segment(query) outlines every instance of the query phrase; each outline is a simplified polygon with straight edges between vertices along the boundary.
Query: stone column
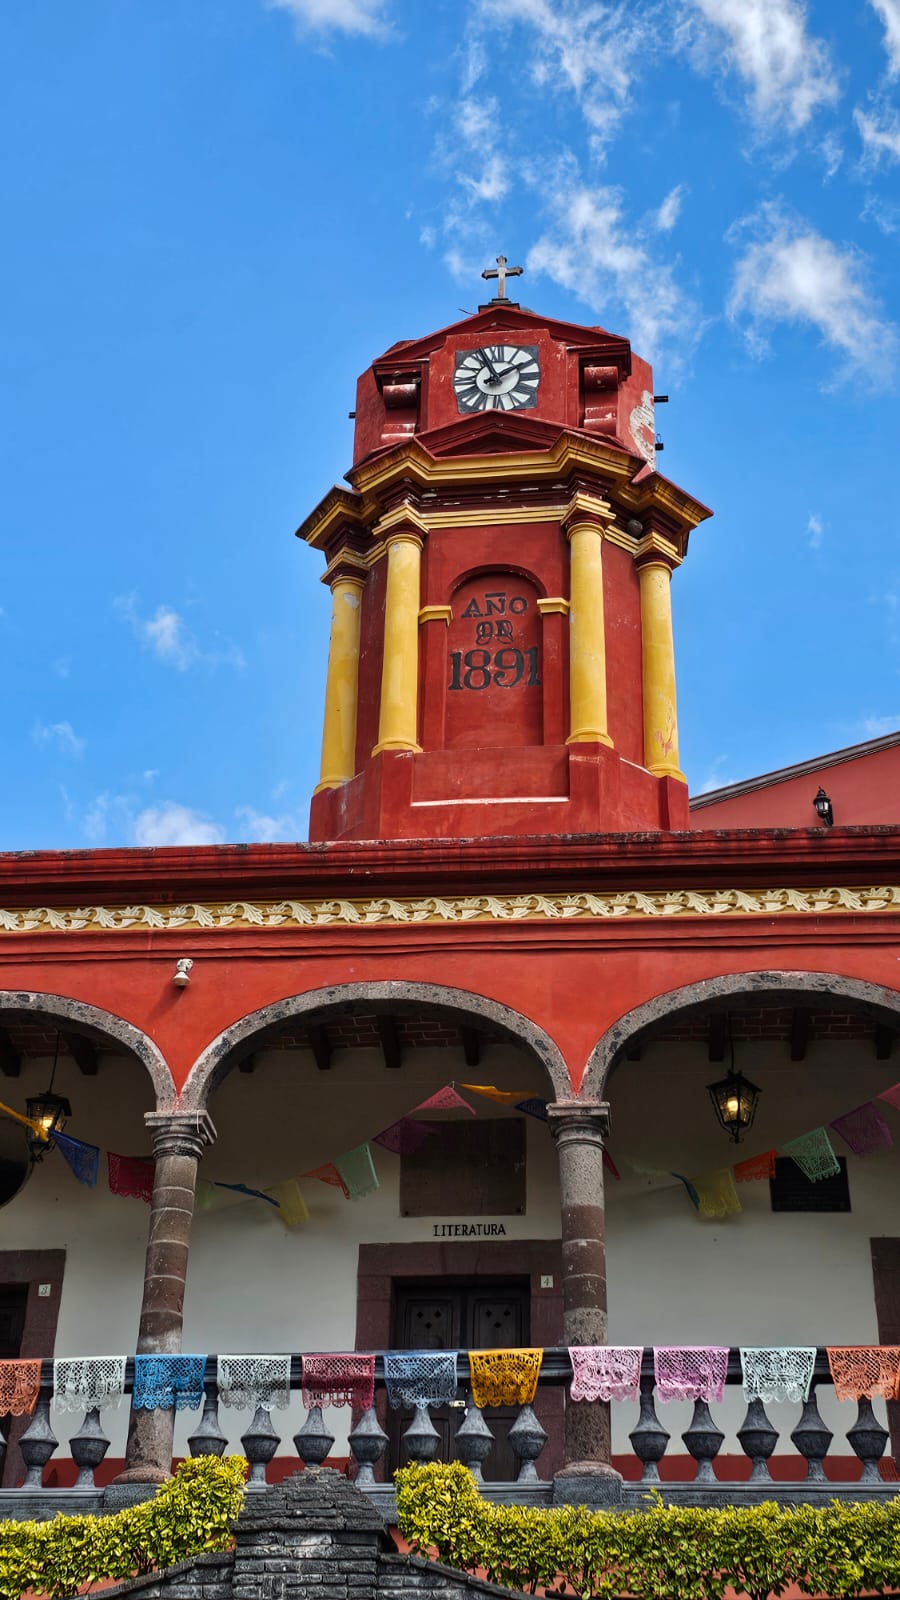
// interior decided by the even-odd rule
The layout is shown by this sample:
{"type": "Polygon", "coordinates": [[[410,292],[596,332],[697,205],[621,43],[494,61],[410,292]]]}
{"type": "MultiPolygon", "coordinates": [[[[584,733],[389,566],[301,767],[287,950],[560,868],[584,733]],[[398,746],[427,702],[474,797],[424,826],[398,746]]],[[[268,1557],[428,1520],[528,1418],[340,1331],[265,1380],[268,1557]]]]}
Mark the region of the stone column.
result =
{"type": "Polygon", "coordinates": [[[670,776],[686,782],[679,766],[675,671],[670,585],[672,568],[679,561],[674,548],[656,535],[650,535],[639,544],[636,556],[639,577],[642,639],[642,679],[645,767],[658,777],[670,776]]]}
{"type": "Polygon", "coordinates": [[[612,746],[608,728],[604,596],[603,587],[602,544],[605,522],[598,514],[576,511],[565,525],[570,547],[570,730],[567,743],[599,743],[612,746]]]}
{"type": "MultiPolygon", "coordinates": [[[[152,1135],[155,1172],[137,1349],[142,1354],[174,1354],[181,1350],[185,1286],[198,1163],[204,1149],[215,1141],[215,1128],[205,1111],[149,1112],[144,1119],[152,1135]]],[[[138,1411],[132,1408],[127,1443],[125,1469],[116,1483],[158,1483],[170,1475],[174,1426],[174,1410],[138,1411]]]]}
{"type": "MultiPolygon", "coordinates": [[[[607,1295],[606,1290],[603,1143],[609,1127],[609,1107],[605,1102],[569,1100],[548,1105],[549,1127],[556,1141],[559,1165],[563,1275],[563,1338],[566,1345],[601,1345],[607,1343],[607,1295]]],[[[621,1479],[611,1466],[610,1408],[608,1402],[568,1403],[566,1409],[566,1466],[557,1476],[555,1498],[582,1500],[595,1504],[615,1503],[620,1497],[621,1479]]]]}
{"type": "Polygon", "coordinates": [[[332,617],[326,685],[320,777],[315,793],[338,787],[353,777],[356,769],[356,748],[361,607],[365,576],[339,567],[330,579],[332,599],[332,617]]]}
{"type": "Polygon", "coordinates": [[[407,528],[401,528],[386,537],[388,567],[385,598],[384,643],[378,740],[372,755],[387,751],[418,751],[417,733],[418,683],[418,644],[422,537],[407,528]]]}

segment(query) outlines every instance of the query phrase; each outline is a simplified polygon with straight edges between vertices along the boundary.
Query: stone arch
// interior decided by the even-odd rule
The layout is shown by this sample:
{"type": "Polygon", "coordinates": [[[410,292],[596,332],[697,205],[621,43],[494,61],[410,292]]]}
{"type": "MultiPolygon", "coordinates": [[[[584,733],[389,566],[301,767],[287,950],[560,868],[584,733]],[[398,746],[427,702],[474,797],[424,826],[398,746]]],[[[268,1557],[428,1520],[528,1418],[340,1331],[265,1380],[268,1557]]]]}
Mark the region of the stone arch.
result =
{"type": "Polygon", "coordinates": [[[420,982],[386,981],[338,984],[286,997],[243,1017],[212,1040],[193,1065],[182,1090],[180,1106],[205,1110],[210,1094],[233,1066],[238,1050],[251,1038],[274,1031],[287,1020],[311,1016],[326,1017],[353,1003],[364,1002],[372,1011],[414,1012],[426,1007],[470,1021],[484,1020],[510,1040],[524,1046],[541,1065],[549,1078],[553,1098],[569,1098],[573,1094],[567,1065],[557,1045],[540,1027],[509,1007],[469,991],[420,982]]]}
{"type": "Polygon", "coordinates": [[[900,991],[831,973],[799,971],[755,971],[708,978],[659,995],[619,1018],[600,1039],[589,1057],[580,1093],[582,1098],[603,1097],[611,1071],[615,1067],[625,1051],[662,1020],[717,1002],[750,997],[763,998],[767,993],[788,1005],[806,1006],[815,996],[846,1002],[866,1017],[900,1029],[900,991]]]}
{"type": "Polygon", "coordinates": [[[18,1013],[22,1016],[44,1016],[63,1024],[88,1027],[104,1035],[138,1058],[148,1073],[154,1089],[157,1109],[170,1106],[176,1098],[176,1089],[169,1066],[157,1045],[139,1029],[122,1018],[85,1002],[54,994],[32,991],[0,991],[0,1018],[5,1013],[18,1013]]]}

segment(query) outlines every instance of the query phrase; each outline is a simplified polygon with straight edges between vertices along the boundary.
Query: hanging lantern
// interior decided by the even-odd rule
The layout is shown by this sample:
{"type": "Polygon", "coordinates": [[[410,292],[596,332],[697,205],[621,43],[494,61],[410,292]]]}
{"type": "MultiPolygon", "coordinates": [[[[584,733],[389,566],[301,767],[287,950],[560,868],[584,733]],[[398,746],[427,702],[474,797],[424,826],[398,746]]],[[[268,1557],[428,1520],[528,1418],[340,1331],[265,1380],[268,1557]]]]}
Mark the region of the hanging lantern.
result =
{"type": "Polygon", "coordinates": [[[740,1073],[732,1069],[725,1078],[707,1086],[708,1092],[721,1127],[735,1143],[739,1143],[753,1123],[759,1097],[761,1091],[740,1073]]]}
{"type": "Polygon", "coordinates": [[[43,1135],[35,1130],[29,1130],[27,1138],[32,1161],[39,1162],[45,1153],[53,1149],[54,1134],[62,1133],[71,1114],[71,1107],[68,1100],[49,1089],[43,1093],[26,1099],[26,1113],[29,1120],[43,1130],[43,1135]]]}

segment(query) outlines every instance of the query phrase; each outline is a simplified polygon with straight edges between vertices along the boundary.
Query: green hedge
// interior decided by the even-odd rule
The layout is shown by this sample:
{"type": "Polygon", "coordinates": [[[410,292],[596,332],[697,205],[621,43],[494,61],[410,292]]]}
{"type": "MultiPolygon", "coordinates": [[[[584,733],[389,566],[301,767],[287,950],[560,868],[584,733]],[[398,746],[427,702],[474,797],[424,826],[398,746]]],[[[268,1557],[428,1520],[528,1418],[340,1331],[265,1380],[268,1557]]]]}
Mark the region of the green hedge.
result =
{"type": "Polygon", "coordinates": [[[900,1497],[884,1503],[837,1503],[780,1510],[773,1502],[749,1508],[717,1509],[666,1507],[656,1495],[648,1497],[648,1510],[628,1513],[593,1512],[581,1507],[542,1508],[495,1505],[482,1498],[468,1470],[460,1463],[408,1467],[395,1474],[398,1526],[414,1550],[466,1571],[483,1570],[491,1581],[516,1589],[589,1597],[631,1596],[635,1600],[719,1600],[727,1588],[746,1593],[753,1600],[780,1595],[795,1582],[803,1593],[843,1600],[900,1586],[900,1497]]]}
{"type": "Polygon", "coordinates": [[[230,1525],[241,1509],[247,1464],[241,1456],[223,1458],[203,1457],[186,1460],[149,1500],[108,1516],[58,1516],[50,1522],[0,1522],[0,1600],[18,1600],[27,1589],[55,1600],[76,1595],[86,1585],[104,1579],[120,1579],[173,1565],[201,1552],[227,1550],[231,1541],[230,1525]]]}

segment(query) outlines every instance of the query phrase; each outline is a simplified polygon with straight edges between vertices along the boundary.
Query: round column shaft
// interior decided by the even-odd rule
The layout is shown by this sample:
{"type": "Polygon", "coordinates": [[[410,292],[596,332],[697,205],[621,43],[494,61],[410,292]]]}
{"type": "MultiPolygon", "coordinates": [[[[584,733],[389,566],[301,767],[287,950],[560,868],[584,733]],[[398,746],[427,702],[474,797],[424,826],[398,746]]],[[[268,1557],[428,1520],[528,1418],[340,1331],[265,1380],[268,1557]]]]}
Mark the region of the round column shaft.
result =
{"type": "Polygon", "coordinates": [[[679,765],[674,652],[670,589],[671,566],[661,560],[642,563],[638,568],[639,576],[642,637],[642,676],[645,767],[657,776],[669,776],[685,781],[679,765]]]}
{"type": "MultiPolygon", "coordinates": [[[[210,1118],[204,1112],[155,1112],[144,1118],[152,1133],[155,1171],[137,1348],[140,1354],[175,1354],[181,1351],[184,1296],[199,1157],[216,1136],[210,1118]]],[[[174,1410],[136,1410],[132,1406],[126,1450],[126,1465],[116,1482],[160,1482],[171,1474],[174,1410]]]]}
{"type": "Polygon", "coordinates": [[[373,756],[388,750],[417,751],[418,647],[422,539],[417,534],[405,531],[390,535],[387,540],[387,575],[384,626],[384,644],[378,741],[373,750],[373,756]]]}
{"type": "MultiPolygon", "coordinates": [[[[548,1122],[556,1141],[560,1180],[563,1281],[563,1338],[566,1345],[604,1345],[607,1341],[607,1295],[606,1290],[603,1140],[608,1128],[608,1105],[595,1102],[564,1101],[548,1105],[548,1122]]],[[[571,1403],[566,1407],[566,1473],[611,1473],[610,1409],[607,1402],[571,1403]]]]}
{"type": "Polygon", "coordinates": [[[340,786],[354,776],[356,768],[356,748],[361,607],[361,598],[365,580],[361,577],[343,574],[335,577],[331,585],[332,615],[326,687],[320,777],[315,793],[340,786]]]}
{"type": "Polygon", "coordinates": [[[602,525],[592,521],[578,521],[568,528],[570,552],[570,730],[567,743],[592,742],[612,746],[608,728],[604,599],[602,560],[602,525]]]}

